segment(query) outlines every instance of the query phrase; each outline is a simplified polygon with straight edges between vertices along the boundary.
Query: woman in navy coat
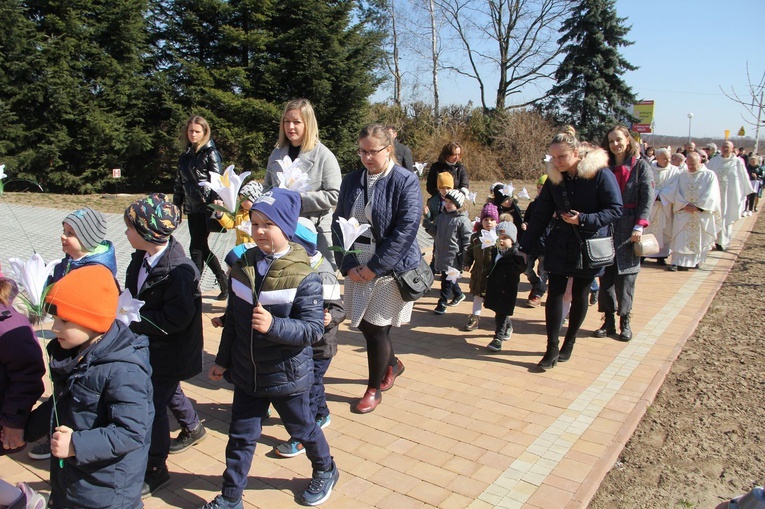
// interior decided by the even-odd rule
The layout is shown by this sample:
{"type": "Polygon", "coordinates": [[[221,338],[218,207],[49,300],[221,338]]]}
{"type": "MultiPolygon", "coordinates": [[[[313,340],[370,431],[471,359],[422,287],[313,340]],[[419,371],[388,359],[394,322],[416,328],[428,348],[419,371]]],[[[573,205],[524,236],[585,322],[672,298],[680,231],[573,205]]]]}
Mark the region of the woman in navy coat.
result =
{"type": "Polygon", "coordinates": [[[526,255],[531,252],[553,218],[545,246],[545,266],[549,274],[549,292],[545,311],[546,317],[547,347],[543,358],[538,364],[541,369],[553,368],[558,361],[566,361],[570,358],[578,331],[586,316],[590,285],[600,269],[582,266],[580,239],[608,236],[608,226],[621,217],[622,211],[621,195],[614,174],[608,170],[608,156],[602,149],[582,146],[577,139],[572,128],[553,137],[549,150],[551,158],[547,165],[548,177],[537,200],[538,204],[524,234],[519,243],[519,250],[526,255]],[[559,350],[559,337],[563,316],[563,296],[570,277],[574,277],[569,326],[562,346],[559,350]],[[580,232],[578,237],[575,228],[580,232]]]}

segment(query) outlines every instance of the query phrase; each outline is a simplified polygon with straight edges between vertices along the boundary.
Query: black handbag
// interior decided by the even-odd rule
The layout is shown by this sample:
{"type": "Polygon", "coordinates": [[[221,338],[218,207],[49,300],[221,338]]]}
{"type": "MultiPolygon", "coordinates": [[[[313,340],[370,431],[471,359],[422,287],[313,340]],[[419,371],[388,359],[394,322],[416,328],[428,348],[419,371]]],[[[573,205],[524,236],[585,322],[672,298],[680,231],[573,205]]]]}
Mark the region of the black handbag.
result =
{"type": "Polygon", "coordinates": [[[416,301],[428,292],[432,286],[434,281],[434,275],[425,259],[422,256],[418,265],[416,268],[400,273],[393,272],[393,276],[398,285],[402,299],[406,302],[416,301]]]}
{"type": "MultiPolygon", "coordinates": [[[[595,269],[605,267],[613,264],[615,257],[615,246],[614,246],[612,225],[609,225],[609,234],[604,237],[595,237],[586,239],[582,239],[579,231],[579,227],[571,224],[580,245],[580,254],[577,263],[576,269],[581,270],[585,268],[595,269]]],[[[570,209],[567,192],[564,187],[562,194],[566,208],[570,209]]]]}
{"type": "Polygon", "coordinates": [[[576,234],[580,241],[582,248],[583,263],[589,268],[600,268],[613,264],[615,257],[615,248],[612,234],[602,237],[598,237],[582,240],[579,234],[578,228],[575,227],[576,234]]]}

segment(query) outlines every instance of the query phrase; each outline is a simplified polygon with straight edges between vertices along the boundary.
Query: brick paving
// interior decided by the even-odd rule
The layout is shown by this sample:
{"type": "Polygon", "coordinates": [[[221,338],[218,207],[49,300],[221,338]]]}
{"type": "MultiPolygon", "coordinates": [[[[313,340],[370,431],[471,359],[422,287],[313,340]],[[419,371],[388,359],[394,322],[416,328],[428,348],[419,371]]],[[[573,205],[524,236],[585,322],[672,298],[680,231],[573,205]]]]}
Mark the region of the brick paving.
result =
{"type": "MultiPolygon", "coordinates": [[[[581,508],[587,505],[656,394],[672,364],[730,270],[755,221],[755,215],[737,222],[730,250],[712,253],[700,270],[670,273],[649,260],[638,278],[632,326],[636,337],[629,343],[589,337],[601,322],[595,307],[590,308],[571,360],[543,374],[535,368],[545,349],[544,308],[516,308],[513,337],[498,354],[485,350],[493,331],[493,313],[485,310],[480,329],[467,333],[459,331],[471,309],[470,298],[441,317],[432,313],[437,299],[436,289],[416,303],[411,325],[394,331],[395,350],[407,368],[373,414],[351,414],[352,403],[364,393],[367,368],[363,336],[343,323],[339,333],[339,351],[326,376],[326,387],[333,423],[324,430],[342,476],[325,508],[380,508],[581,508]]],[[[198,507],[219,493],[232,388],[201,375],[182,384],[208,427],[208,438],[185,453],[170,456],[168,463],[172,478],[170,486],[145,501],[146,508],[198,507]]],[[[243,505],[248,508],[293,507],[307,484],[311,465],[304,456],[284,460],[274,455],[271,448],[288,437],[277,415],[267,421],[253,463],[243,505]]],[[[29,257],[32,243],[47,261],[61,256],[57,234],[66,211],[14,206],[15,217],[24,217],[24,234],[0,202],[0,259],[4,264],[9,256],[29,257]]],[[[36,489],[47,491],[47,462],[33,461],[24,452],[0,459],[0,477],[10,482],[27,481],[36,489]]],[[[205,275],[205,364],[212,363],[220,335],[208,320],[222,312],[222,304],[210,298],[218,292],[205,275]]],[[[121,280],[130,251],[120,215],[108,215],[110,239],[116,242],[121,280]]],[[[217,251],[223,254],[233,240],[231,233],[218,242],[217,251]]],[[[525,297],[530,289],[524,279],[518,294],[525,297]]],[[[183,227],[177,236],[183,245],[189,244],[183,227]]]]}

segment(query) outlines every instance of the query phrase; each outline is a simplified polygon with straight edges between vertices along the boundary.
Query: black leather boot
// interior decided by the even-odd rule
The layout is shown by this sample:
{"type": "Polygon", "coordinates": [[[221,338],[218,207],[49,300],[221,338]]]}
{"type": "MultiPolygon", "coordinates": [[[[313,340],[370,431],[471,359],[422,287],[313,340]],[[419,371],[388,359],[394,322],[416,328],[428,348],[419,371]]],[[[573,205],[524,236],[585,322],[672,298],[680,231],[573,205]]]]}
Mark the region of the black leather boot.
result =
{"type": "Polygon", "coordinates": [[[576,340],[574,336],[573,338],[566,338],[563,343],[560,349],[559,356],[558,358],[559,362],[565,362],[569,360],[571,356],[576,340]]]}
{"type": "Polygon", "coordinates": [[[221,301],[227,300],[229,295],[228,284],[228,279],[225,274],[225,273],[221,272],[218,274],[216,274],[216,279],[219,286],[221,290],[220,294],[216,298],[216,300],[221,301]]]}
{"type": "Polygon", "coordinates": [[[604,313],[604,322],[600,328],[593,332],[593,337],[603,338],[616,333],[616,329],[615,318],[613,313],[604,313]]]}
{"type": "Polygon", "coordinates": [[[544,370],[550,369],[554,367],[557,363],[559,359],[559,343],[557,340],[553,342],[548,341],[547,345],[547,349],[544,356],[538,364],[538,367],[544,370]]]}
{"type": "Polygon", "coordinates": [[[630,326],[630,315],[628,314],[624,316],[620,316],[620,326],[621,332],[619,336],[619,340],[622,341],[627,342],[631,340],[633,336],[630,326]]]}

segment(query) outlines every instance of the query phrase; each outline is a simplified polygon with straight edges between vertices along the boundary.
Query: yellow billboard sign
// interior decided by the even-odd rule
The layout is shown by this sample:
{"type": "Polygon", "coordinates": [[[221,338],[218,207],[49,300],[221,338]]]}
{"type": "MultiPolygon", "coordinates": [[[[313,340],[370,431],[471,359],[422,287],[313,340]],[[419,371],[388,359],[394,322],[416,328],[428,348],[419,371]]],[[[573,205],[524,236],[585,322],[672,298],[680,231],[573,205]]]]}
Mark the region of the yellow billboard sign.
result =
{"type": "Polygon", "coordinates": [[[633,106],[633,114],[640,120],[632,126],[633,131],[640,133],[651,133],[652,131],[651,127],[654,115],[654,100],[647,100],[645,101],[641,101],[633,106]]]}

